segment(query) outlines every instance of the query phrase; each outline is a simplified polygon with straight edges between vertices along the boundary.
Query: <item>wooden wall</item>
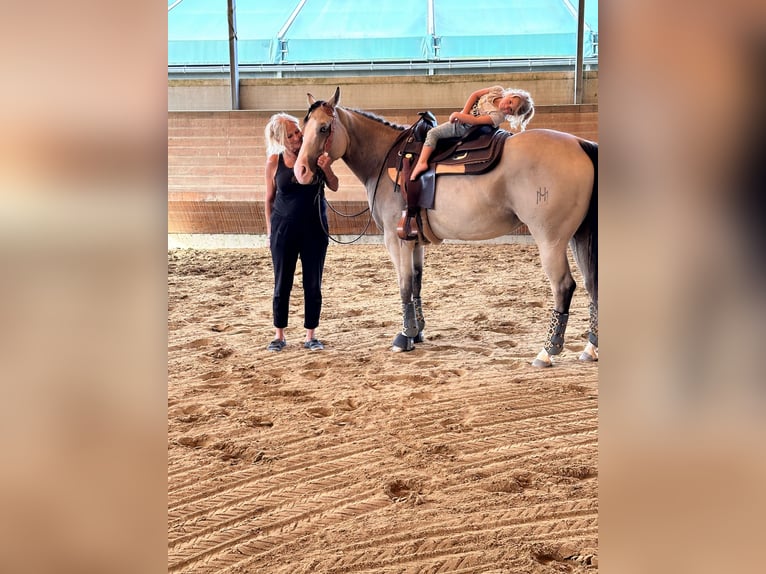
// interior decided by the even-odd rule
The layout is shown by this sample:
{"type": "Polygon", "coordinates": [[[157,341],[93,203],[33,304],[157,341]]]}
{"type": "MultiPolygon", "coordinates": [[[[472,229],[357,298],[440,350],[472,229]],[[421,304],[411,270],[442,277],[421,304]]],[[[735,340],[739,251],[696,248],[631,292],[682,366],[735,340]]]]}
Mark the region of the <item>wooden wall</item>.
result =
{"type": "MultiPolygon", "coordinates": [[[[240,111],[168,112],[168,233],[243,234],[265,234],[263,203],[265,193],[264,178],[265,155],[263,130],[273,111],[240,111]]],[[[529,128],[549,128],[567,132],[598,142],[598,104],[578,105],[539,105],[529,128]]],[[[328,197],[333,207],[344,213],[355,213],[366,207],[366,194],[362,185],[340,160],[334,166],[341,182],[338,193],[328,192],[328,197]]],[[[352,234],[361,232],[368,217],[349,219],[335,216],[329,209],[331,231],[335,234],[352,234]]],[[[395,123],[411,124],[421,109],[381,110],[365,108],[395,123]]],[[[439,121],[445,121],[452,110],[431,108],[439,121]]],[[[284,111],[301,118],[306,109],[284,111]]],[[[368,234],[380,233],[373,223],[368,234]]]]}

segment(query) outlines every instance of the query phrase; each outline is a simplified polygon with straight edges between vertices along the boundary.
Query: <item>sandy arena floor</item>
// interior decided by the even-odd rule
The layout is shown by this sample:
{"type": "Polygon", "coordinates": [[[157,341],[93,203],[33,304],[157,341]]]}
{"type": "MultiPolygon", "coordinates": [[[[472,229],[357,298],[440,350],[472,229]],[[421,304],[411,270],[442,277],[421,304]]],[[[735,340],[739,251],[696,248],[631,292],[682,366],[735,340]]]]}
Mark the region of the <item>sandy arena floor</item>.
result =
{"type": "Polygon", "coordinates": [[[391,353],[390,344],[401,327],[401,309],[393,267],[383,245],[330,246],[326,267],[322,321],[317,333],[327,349],[319,353],[303,349],[303,301],[299,275],[292,295],[288,347],[279,354],[264,349],[273,336],[271,317],[272,268],[267,248],[231,250],[171,250],[168,255],[168,571],[190,573],[512,573],[595,572],[598,568],[598,364],[576,360],[587,342],[588,302],[578,270],[573,266],[578,287],[572,305],[566,348],[552,369],[535,369],[529,364],[543,344],[551,309],[551,294],[534,245],[440,245],[427,249],[423,296],[427,338],[411,353],[391,353]]]}

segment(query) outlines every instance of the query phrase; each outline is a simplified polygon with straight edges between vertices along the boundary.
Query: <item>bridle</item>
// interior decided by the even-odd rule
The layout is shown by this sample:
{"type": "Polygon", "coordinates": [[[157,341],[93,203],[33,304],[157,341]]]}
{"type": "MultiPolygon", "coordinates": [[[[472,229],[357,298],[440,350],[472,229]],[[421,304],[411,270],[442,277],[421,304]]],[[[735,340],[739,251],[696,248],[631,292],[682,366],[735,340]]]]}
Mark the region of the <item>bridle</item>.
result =
{"type": "Polygon", "coordinates": [[[326,108],[330,108],[330,114],[332,119],[328,128],[329,132],[325,142],[324,149],[324,153],[329,153],[332,143],[333,137],[335,130],[335,124],[337,117],[334,109],[329,106],[325,106],[326,108]]]}
{"type": "MultiPolygon", "coordinates": [[[[375,200],[380,179],[383,172],[384,164],[381,168],[372,197],[371,205],[359,212],[354,214],[348,214],[340,212],[334,208],[326,198],[324,192],[324,180],[317,198],[324,198],[327,206],[337,215],[347,218],[354,218],[360,216],[368,210],[370,214],[368,220],[360,234],[350,241],[342,241],[333,237],[330,233],[329,229],[325,227],[323,219],[321,217],[321,199],[318,203],[318,208],[320,211],[320,220],[323,230],[329,239],[340,244],[351,244],[361,239],[366,233],[372,222],[372,207],[374,207],[375,200]]],[[[323,147],[323,153],[329,153],[331,147],[336,125],[337,117],[334,107],[326,103],[318,100],[311,104],[303,121],[304,129],[306,123],[315,109],[321,106],[332,119],[328,129],[328,134],[323,147]]]]}
{"type": "Polygon", "coordinates": [[[304,126],[309,119],[313,111],[320,106],[324,109],[326,114],[332,118],[328,129],[329,130],[323,149],[323,153],[329,153],[332,143],[335,128],[335,124],[337,117],[335,113],[335,109],[324,101],[315,101],[309,108],[303,121],[304,126]]]}

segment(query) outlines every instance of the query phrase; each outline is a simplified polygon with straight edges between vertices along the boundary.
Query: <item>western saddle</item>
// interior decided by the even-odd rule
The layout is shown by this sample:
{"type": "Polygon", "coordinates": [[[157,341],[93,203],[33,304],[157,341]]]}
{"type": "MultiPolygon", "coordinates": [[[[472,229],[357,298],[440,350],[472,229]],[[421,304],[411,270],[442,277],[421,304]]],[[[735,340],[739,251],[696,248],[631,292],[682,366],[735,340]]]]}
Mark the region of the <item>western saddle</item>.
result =
{"type": "Polygon", "coordinates": [[[423,232],[422,209],[433,209],[434,204],[436,175],[477,175],[493,169],[500,160],[504,142],[512,133],[505,130],[484,125],[475,126],[462,138],[446,138],[439,141],[431,157],[428,169],[415,181],[410,181],[411,170],[421,152],[427,132],[437,125],[435,116],[429,111],[419,112],[420,119],[402,134],[392,147],[386,162],[387,173],[395,185],[395,190],[401,190],[406,204],[397,228],[398,237],[403,240],[414,240],[419,238],[428,241],[423,232]]]}

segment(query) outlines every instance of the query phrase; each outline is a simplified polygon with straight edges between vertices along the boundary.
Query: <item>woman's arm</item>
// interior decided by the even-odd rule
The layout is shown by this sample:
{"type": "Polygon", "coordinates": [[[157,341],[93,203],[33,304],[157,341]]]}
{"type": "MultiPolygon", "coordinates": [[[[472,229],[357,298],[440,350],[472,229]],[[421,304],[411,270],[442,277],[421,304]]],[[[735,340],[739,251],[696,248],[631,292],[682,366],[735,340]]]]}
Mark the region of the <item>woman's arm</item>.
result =
{"type": "Polygon", "coordinates": [[[339,186],[339,182],[338,178],[332,169],[331,165],[333,161],[327,152],[326,152],[317,159],[317,164],[322,170],[325,176],[326,185],[333,191],[337,191],[339,186]]]}
{"type": "Polygon", "coordinates": [[[275,177],[278,164],[278,155],[272,155],[267,158],[265,173],[265,187],[266,189],[264,205],[266,222],[267,236],[271,236],[271,215],[276,195],[275,181],[275,177]]]}

